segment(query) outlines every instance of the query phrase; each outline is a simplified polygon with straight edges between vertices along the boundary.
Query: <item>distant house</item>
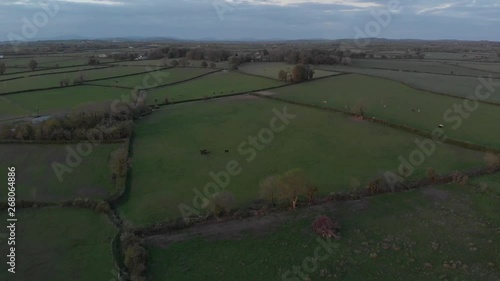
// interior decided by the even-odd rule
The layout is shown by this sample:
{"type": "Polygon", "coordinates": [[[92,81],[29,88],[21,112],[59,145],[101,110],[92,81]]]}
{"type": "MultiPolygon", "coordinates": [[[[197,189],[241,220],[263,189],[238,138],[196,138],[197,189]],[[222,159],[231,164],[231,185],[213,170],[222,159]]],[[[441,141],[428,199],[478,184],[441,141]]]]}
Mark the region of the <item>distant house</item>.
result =
{"type": "Polygon", "coordinates": [[[0,55],[0,59],[3,59],[4,57],[4,55],[0,55]]]}
{"type": "Polygon", "coordinates": [[[105,54],[101,54],[97,56],[100,58],[105,58],[109,57],[105,54]]]}

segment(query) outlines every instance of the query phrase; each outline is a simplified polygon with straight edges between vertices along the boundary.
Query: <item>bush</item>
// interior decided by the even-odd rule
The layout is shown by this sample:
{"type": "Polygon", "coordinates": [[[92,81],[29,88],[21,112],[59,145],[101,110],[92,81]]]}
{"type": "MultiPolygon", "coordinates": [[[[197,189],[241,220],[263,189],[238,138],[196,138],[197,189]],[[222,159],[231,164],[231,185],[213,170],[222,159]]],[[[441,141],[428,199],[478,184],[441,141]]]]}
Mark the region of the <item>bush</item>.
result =
{"type": "Polygon", "coordinates": [[[333,237],[337,239],[340,239],[339,231],[340,227],[338,223],[333,221],[328,217],[324,215],[323,215],[319,217],[313,222],[312,227],[315,233],[323,237],[333,237]]]}
{"type": "Polygon", "coordinates": [[[228,214],[231,212],[232,208],[234,208],[236,201],[234,194],[230,192],[224,191],[223,191],[216,196],[213,201],[213,211],[216,216],[222,215],[224,214],[228,214]]]}

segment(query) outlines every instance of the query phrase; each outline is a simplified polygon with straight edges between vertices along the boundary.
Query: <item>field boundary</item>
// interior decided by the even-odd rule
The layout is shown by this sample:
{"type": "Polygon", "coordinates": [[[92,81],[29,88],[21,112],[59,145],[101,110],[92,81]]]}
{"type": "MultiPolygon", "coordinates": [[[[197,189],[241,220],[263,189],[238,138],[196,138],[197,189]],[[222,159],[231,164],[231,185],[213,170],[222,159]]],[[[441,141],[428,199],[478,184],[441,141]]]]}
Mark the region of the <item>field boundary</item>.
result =
{"type": "MultiPolygon", "coordinates": [[[[364,120],[376,123],[390,127],[396,129],[403,131],[421,136],[427,138],[432,139],[432,133],[425,131],[413,128],[402,124],[393,123],[385,120],[379,119],[375,117],[363,116],[364,120]]],[[[359,114],[334,108],[324,107],[319,106],[301,102],[293,101],[273,96],[259,94],[257,93],[250,93],[250,94],[258,97],[270,99],[292,104],[313,108],[325,111],[328,111],[340,113],[353,117],[359,116],[359,114]]],[[[472,150],[484,152],[500,153],[500,148],[493,148],[460,140],[448,138],[443,142],[450,144],[460,147],[472,150]]]]}
{"type": "MultiPolygon", "coordinates": [[[[398,193],[435,185],[441,185],[456,182],[456,176],[467,177],[469,180],[477,177],[495,174],[500,172],[500,166],[494,167],[482,167],[452,172],[439,176],[434,180],[427,178],[402,183],[398,183],[392,188],[385,186],[379,188],[375,190],[371,190],[367,188],[358,191],[342,192],[337,192],[329,195],[316,197],[313,203],[309,204],[303,201],[298,201],[297,208],[306,208],[326,204],[330,204],[333,202],[347,202],[372,197],[379,195],[391,193],[398,193]]],[[[263,214],[254,209],[254,212],[247,212],[246,215],[237,215],[238,211],[232,213],[234,216],[223,218],[218,218],[213,215],[209,215],[202,217],[191,218],[190,222],[186,222],[181,218],[156,223],[152,225],[144,227],[137,227],[134,232],[138,236],[145,238],[158,235],[168,235],[191,227],[197,225],[205,226],[240,220],[251,217],[266,216],[274,213],[283,212],[276,208],[272,209],[267,209],[267,212],[263,214]]],[[[241,208],[248,210],[249,206],[241,208]]],[[[261,203],[261,207],[266,206],[261,203]]]]}
{"type": "MultiPolygon", "coordinates": [[[[49,140],[45,141],[41,140],[0,140],[0,145],[18,144],[27,145],[51,145],[74,144],[78,144],[84,142],[91,142],[88,140],[59,140],[53,141],[49,140]]],[[[118,139],[116,140],[103,140],[99,143],[104,144],[115,144],[126,143],[128,139],[118,139]]]]}

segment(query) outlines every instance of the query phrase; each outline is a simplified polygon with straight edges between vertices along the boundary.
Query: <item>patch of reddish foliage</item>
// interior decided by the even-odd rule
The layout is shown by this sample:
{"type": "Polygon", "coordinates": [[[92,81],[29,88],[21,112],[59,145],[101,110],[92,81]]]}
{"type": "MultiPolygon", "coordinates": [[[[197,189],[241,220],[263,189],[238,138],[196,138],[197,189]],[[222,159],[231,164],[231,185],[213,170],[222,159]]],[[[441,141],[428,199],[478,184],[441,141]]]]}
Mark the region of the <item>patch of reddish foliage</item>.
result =
{"type": "Polygon", "coordinates": [[[340,227],[338,223],[333,221],[328,217],[323,215],[319,217],[313,222],[312,227],[315,232],[319,235],[323,237],[334,237],[335,239],[339,239],[341,238],[339,232],[340,227]]]}

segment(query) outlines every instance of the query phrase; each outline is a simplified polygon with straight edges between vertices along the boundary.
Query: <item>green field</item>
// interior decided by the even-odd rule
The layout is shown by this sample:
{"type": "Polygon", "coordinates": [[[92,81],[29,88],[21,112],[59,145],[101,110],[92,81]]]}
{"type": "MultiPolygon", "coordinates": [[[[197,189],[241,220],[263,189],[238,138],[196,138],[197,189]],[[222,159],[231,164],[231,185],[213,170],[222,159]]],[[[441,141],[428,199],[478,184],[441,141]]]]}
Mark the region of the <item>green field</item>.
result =
{"type": "Polygon", "coordinates": [[[500,106],[481,104],[476,111],[470,112],[468,118],[460,118],[463,122],[459,125],[456,116],[461,116],[454,112],[444,115],[449,110],[453,110],[455,104],[464,104],[461,99],[438,95],[414,89],[397,82],[355,74],[351,74],[320,80],[305,84],[300,84],[274,90],[271,92],[278,94],[277,97],[293,101],[297,101],[319,106],[346,110],[346,106],[353,109],[361,103],[367,116],[374,117],[429,132],[433,131],[439,124],[443,124],[445,132],[449,137],[492,147],[500,148],[499,135],[495,123],[490,121],[500,119],[500,106]]]}
{"type": "MultiPolygon", "coordinates": [[[[462,98],[474,95],[476,87],[481,84],[477,78],[469,77],[459,77],[447,75],[403,72],[390,70],[370,69],[366,69],[354,67],[342,66],[321,66],[322,69],[337,71],[341,71],[362,74],[384,78],[402,82],[415,88],[424,90],[456,96],[462,98]]],[[[496,91],[488,100],[496,103],[500,103],[500,92],[496,91]]],[[[493,79],[494,83],[500,83],[500,79],[493,79]]]]}
{"type": "Polygon", "coordinates": [[[76,74],[80,71],[84,71],[95,69],[102,69],[110,67],[108,66],[103,65],[101,66],[82,66],[63,68],[53,68],[53,69],[29,71],[24,73],[14,73],[9,71],[4,74],[5,75],[0,76],[0,81],[17,77],[24,77],[26,78],[32,76],[36,76],[57,73],[68,73],[68,75],[72,73],[76,74]]]}
{"type": "Polygon", "coordinates": [[[32,92],[9,95],[3,97],[12,103],[32,113],[36,113],[37,107],[39,114],[47,114],[57,112],[67,112],[80,105],[92,103],[97,103],[115,100],[122,100],[122,97],[130,97],[131,93],[131,90],[115,88],[94,86],[80,86],[49,90],[44,90],[32,92]]]}
{"type": "Polygon", "coordinates": [[[42,89],[56,87],[60,87],[60,81],[68,78],[70,85],[73,85],[73,81],[82,75],[86,81],[105,78],[144,72],[148,71],[145,67],[119,66],[115,67],[98,69],[89,70],[78,72],[54,74],[41,76],[29,77],[26,78],[0,82],[0,93],[4,93],[38,89],[42,89]]]}
{"type": "MultiPolygon", "coordinates": [[[[78,198],[105,199],[116,190],[111,177],[111,171],[108,164],[108,160],[111,152],[119,148],[121,144],[102,145],[92,148],[92,153],[85,157],[81,157],[80,165],[77,158],[72,158],[78,156],[69,156],[70,162],[65,162],[68,155],[77,151],[78,144],[62,145],[0,144],[0,167],[16,167],[17,181],[17,199],[42,202],[56,202],[78,198]],[[59,179],[52,165],[56,162],[69,167],[70,171],[61,175],[62,183],[59,179]]],[[[2,181],[7,182],[7,173],[3,173],[0,177],[2,181]]]]}
{"type": "Polygon", "coordinates": [[[477,52],[463,52],[459,53],[443,52],[427,52],[425,53],[425,57],[426,59],[447,60],[463,60],[465,61],[473,59],[477,56],[484,56],[491,57],[487,60],[495,60],[497,54],[486,52],[481,53],[477,52]]]}
{"type": "Polygon", "coordinates": [[[19,116],[26,116],[30,114],[31,113],[27,110],[18,105],[13,103],[4,97],[0,96],[0,119],[6,119],[19,116]]]}
{"type": "MultiPolygon", "coordinates": [[[[389,170],[396,170],[399,165],[398,155],[406,157],[417,147],[414,141],[420,138],[410,134],[367,122],[360,122],[339,114],[246,96],[242,96],[220,100],[169,106],[138,122],[135,132],[131,189],[129,198],[119,209],[125,218],[138,225],[142,225],[180,217],[179,203],[192,204],[194,187],[201,190],[212,180],[208,173],[223,171],[230,160],[237,160],[244,171],[239,175],[231,178],[230,185],[225,189],[234,193],[239,206],[245,206],[259,197],[258,183],[268,176],[282,173],[294,168],[302,168],[311,181],[319,187],[321,193],[351,190],[351,182],[358,182],[360,187],[389,170]],[[273,141],[256,153],[255,159],[251,159],[250,143],[238,147],[250,137],[257,135],[261,129],[268,128],[275,108],[281,111],[285,105],[288,112],[297,116],[284,131],[277,133],[273,141]],[[207,149],[212,152],[210,158],[199,154],[201,149],[207,149]]],[[[417,167],[414,177],[423,177],[428,167],[433,167],[440,173],[483,165],[482,154],[447,145],[440,145],[421,167],[417,167]]]]}
{"type": "Polygon", "coordinates": [[[218,72],[192,81],[154,90],[148,92],[148,102],[153,105],[155,98],[163,102],[167,96],[169,101],[173,102],[204,98],[207,97],[222,96],[235,93],[248,92],[276,86],[284,85],[284,83],[275,80],[257,77],[234,72],[218,72]]]}
{"type": "MultiPolygon", "coordinates": [[[[289,72],[293,69],[294,65],[278,62],[264,63],[255,62],[253,63],[247,63],[243,64],[238,67],[240,72],[246,73],[268,77],[274,79],[278,79],[278,74],[280,70],[284,70],[289,72]]],[[[334,73],[318,69],[315,69],[314,78],[319,78],[336,74],[334,73]]]]}
{"type": "MultiPolygon", "coordinates": [[[[60,67],[75,66],[86,65],[88,62],[88,57],[84,57],[54,56],[38,56],[40,57],[18,58],[9,58],[3,60],[6,64],[7,68],[12,67],[23,67],[28,68],[29,62],[33,59],[38,62],[38,68],[56,67],[60,67]]],[[[98,58],[101,63],[110,62],[114,61],[112,59],[98,58]]]]}
{"type": "MultiPolygon", "coordinates": [[[[87,210],[81,209],[44,208],[44,209],[17,210],[16,239],[16,274],[7,272],[7,260],[8,248],[7,241],[3,239],[0,248],[2,255],[2,270],[0,274],[0,280],[47,280],[58,281],[81,280],[114,280],[112,272],[114,265],[111,249],[111,242],[117,230],[108,222],[107,217],[93,213],[87,210]]],[[[8,229],[3,229],[2,233],[6,233],[8,229]]]]}
{"type": "Polygon", "coordinates": [[[476,186],[446,185],[397,194],[388,194],[348,203],[336,203],[288,214],[281,214],[285,219],[285,223],[265,223],[260,226],[255,221],[248,224],[258,236],[244,233],[223,233],[178,243],[162,248],[154,244],[150,245],[150,281],[177,280],[249,280],[342,280],[349,281],[368,280],[379,281],[392,280],[418,281],[425,280],[500,280],[500,245],[496,240],[500,232],[500,204],[500,186],[498,181],[489,189],[497,191],[496,195],[479,192],[476,186]],[[342,239],[334,241],[330,253],[323,249],[310,225],[316,217],[323,213],[340,221],[342,239]],[[306,263],[306,269],[302,265],[306,258],[315,256],[315,251],[319,246],[321,260],[306,263]],[[310,279],[303,279],[294,273],[282,278],[286,271],[293,271],[295,266],[310,279]],[[315,263],[318,267],[307,266],[315,263]]]}
{"type": "Polygon", "coordinates": [[[422,72],[442,74],[466,75],[473,76],[488,76],[490,73],[486,71],[476,70],[459,67],[449,64],[443,62],[431,61],[403,60],[390,60],[368,59],[357,59],[353,60],[353,67],[366,68],[376,68],[394,70],[398,70],[416,72],[422,72]]]}
{"type": "Polygon", "coordinates": [[[476,69],[488,72],[490,72],[495,76],[499,76],[500,72],[500,63],[458,63],[458,65],[469,68],[476,69]]]}
{"type": "MultiPolygon", "coordinates": [[[[128,61],[122,62],[118,62],[115,64],[121,65],[142,66],[164,66],[165,62],[166,62],[168,66],[171,66],[171,61],[175,60],[179,61],[181,59],[178,58],[174,59],[168,59],[150,60],[128,61]]],[[[221,62],[215,62],[216,66],[216,68],[221,69],[229,69],[229,64],[226,60],[221,62]]],[[[188,60],[189,62],[189,66],[194,67],[201,67],[203,60],[188,60]]],[[[211,61],[207,61],[208,64],[212,63],[211,61]]]]}
{"type": "Polygon", "coordinates": [[[211,72],[216,71],[212,69],[194,68],[186,68],[178,67],[160,71],[158,71],[153,74],[149,73],[131,76],[123,78],[112,79],[100,81],[93,83],[94,84],[100,85],[117,86],[133,88],[137,87],[144,88],[150,88],[164,85],[192,78],[211,72]]]}

